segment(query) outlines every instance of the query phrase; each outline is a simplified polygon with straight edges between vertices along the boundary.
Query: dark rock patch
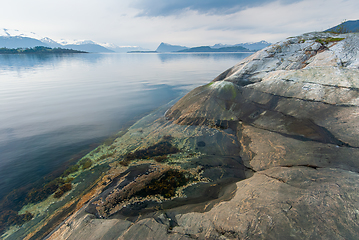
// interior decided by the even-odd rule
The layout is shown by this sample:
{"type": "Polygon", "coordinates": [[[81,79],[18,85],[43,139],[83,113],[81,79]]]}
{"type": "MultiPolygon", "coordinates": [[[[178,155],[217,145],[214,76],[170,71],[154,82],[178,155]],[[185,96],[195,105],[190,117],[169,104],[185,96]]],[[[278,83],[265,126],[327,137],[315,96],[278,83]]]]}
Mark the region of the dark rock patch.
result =
{"type": "Polygon", "coordinates": [[[166,159],[167,154],[172,154],[176,153],[180,151],[177,147],[173,146],[170,141],[171,141],[172,137],[169,135],[165,135],[160,142],[149,147],[144,149],[136,150],[136,151],[131,153],[131,152],[126,155],[121,163],[121,164],[126,166],[130,162],[133,160],[138,159],[148,159],[154,157],[156,161],[161,162],[166,159]]]}
{"type": "Polygon", "coordinates": [[[187,177],[184,172],[181,172],[177,170],[169,170],[157,179],[153,179],[147,184],[146,184],[144,188],[135,194],[136,195],[142,197],[159,194],[166,198],[169,198],[174,196],[175,194],[175,190],[179,187],[185,185],[190,180],[188,175],[187,177]]]}

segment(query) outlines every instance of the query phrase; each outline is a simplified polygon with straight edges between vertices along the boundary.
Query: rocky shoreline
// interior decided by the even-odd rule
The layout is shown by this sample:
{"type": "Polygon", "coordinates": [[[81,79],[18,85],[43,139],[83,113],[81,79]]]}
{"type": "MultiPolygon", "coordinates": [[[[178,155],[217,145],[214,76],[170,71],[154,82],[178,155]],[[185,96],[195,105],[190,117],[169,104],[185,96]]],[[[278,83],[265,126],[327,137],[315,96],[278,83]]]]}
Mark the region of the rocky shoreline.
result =
{"type": "MultiPolygon", "coordinates": [[[[289,38],[255,53],[221,74],[209,84],[196,88],[172,106],[164,106],[136,123],[112,142],[101,146],[84,157],[91,161],[91,166],[85,170],[71,173],[73,189],[62,198],[67,198],[59,212],[43,218],[35,224],[26,239],[37,239],[43,237],[47,239],[355,239],[359,232],[357,221],[359,210],[359,143],[358,121],[359,89],[359,34],[308,33],[300,36],[289,38]],[[86,177],[93,179],[79,191],[86,177]]],[[[8,239],[25,236],[15,232],[8,239]]]]}

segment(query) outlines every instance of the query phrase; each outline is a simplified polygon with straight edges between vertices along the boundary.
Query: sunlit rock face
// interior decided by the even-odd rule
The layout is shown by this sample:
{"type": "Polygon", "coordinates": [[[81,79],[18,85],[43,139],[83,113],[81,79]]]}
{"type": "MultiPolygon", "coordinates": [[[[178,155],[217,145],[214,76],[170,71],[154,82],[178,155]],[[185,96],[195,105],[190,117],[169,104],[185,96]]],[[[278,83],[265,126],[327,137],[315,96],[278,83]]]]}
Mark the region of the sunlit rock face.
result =
{"type": "Polygon", "coordinates": [[[209,84],[195,89],[179,101],[167,112],[166,117],[177,124],[198,125],[204,124],[209,126],[221,122],[236,122],[241,126],[236,134],[249,137],[251,141],[246,148],[251,150],[251,156],[246,158],[247,165],[256,171],[275,166],[312,165],[319,167],[338,167],[348,170],[356,171],[358,167],[357,159],[358,135],[359,66],[358,61],[359,38],[358,34],[336,35],[314,33],[295,37],[271,46],[254,54],[220,75],[209,84]]]}
{"type": "Polygon", "coordinates": [[[358,216],[359,212],[359,118],[359,34],[309,33],[274,44],[252,55],[221,74],[207,85],[196,88],[168,109],[164,115],[152,115],[135,124],[128,132],[114,142],[112,148],[117,150],[118,162],[129,167],[116,176],[108,186],[82,209],[67,219],[48,239],[356,239],[359,234],[358,216]],[[143,193],[154,188],[152,184],[156,181],[161,184],[175,173],[181,184],[168,195],[155,192],[144,197],[143,193]],[[163,145],[164,138],[168,140],[173,153],[160,158],[153,155],[152,149],[163,145]],[[145,153],[151,154],[141,160],[124,161],[145,153]]]}

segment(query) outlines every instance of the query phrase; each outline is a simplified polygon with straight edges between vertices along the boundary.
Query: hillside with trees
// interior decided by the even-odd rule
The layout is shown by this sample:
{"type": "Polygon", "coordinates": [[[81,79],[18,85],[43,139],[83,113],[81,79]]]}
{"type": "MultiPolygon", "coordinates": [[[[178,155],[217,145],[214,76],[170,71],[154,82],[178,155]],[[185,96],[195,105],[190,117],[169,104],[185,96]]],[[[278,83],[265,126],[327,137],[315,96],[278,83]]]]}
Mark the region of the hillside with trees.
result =
{"type": "Polygon", "coordinates": [[[54,54],[73,53],[86,53],[88,52],[70,49],[58,48],[53,48],[41,46],[35,46],[37,47],[29,48],[0,48],[0,54],[54,54]]]}

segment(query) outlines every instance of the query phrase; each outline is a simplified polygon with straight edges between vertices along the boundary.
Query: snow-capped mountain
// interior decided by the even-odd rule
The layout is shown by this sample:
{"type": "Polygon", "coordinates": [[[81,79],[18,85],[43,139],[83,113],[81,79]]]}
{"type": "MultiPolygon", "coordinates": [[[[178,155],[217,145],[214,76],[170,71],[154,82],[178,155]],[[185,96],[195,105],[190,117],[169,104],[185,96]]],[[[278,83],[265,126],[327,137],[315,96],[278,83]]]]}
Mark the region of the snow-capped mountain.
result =
{"type": "Polygon", "coordinates": [[[40,41],[48,45],[48,46],[53,48],[58,47],[63,47],[62,45],[55,41],[47,37],[43,38],[42,37],[40,41]]]}
{"type": "Polygon", "coordinates": [[[75,40],[68,40],[62,39],[57,42],[61,44],[62,45],[74,45],[91,44],[96,44],[100,45],[100,44],[95,42],[91,40],[79,40],[73,39],[75,40]]]}
{"type": "Polygon", "coordinates": [[[266,41],[262,40],[263,41],[258,42],[242,43],[233,45],[221,44],[216,44],[212,46],[212,48],[216,48],[231,47],[235,47],[239,46],[244,47],[250,50],[259,50],[264,48],[272,44],[266,41]]]}
{"type": "Polygon", "coordinates": [[[41,40],[41,37],[35,33],[33,32],[27,32],[21,31],[14,29],[9,29],[3,28],[1,29],[0,30],[0,36],[9,37],[24,37],[31,38],[39,40],[41,40]]]}
{"type": "MultiPolygon", "coordinates": [[[[58,47],[65,48],[82,51],[91,52],[123,52],[123,53],[131,51],[142,51],[149,50],[136,46],[118,46],[112,43],[101,43],[90,40],[73,40],[61,39],[57,41],[47,37],[43,37],[33,32],[28,32],[12,29],[0,28],[0,48],[4,47],[9,48],[30,48],[38,46],[42,46],[54,48],[58,47]]],[[[216,44],[210,47],[215,49],[219,48],[230,47],[236,47],[241,46],[250,50],[258,50],[264,48],[272,44],[265,41],[259,41],[261,42],[247,43],[242,43],[233,45],[221,44],[216,44]]],[[[183,49],[187,47],[185,47],[161,43],[161,44],[157,50],[158,52],[175,51],[173,48],[179,48],[183,49]]],[[[181,50],[177,49],[176,51],[181,50]]]]}
{"type": "Polygon", "coordinates": [[[125,46],[121,47],[111,43],[100,43],[90,40],[67,40],[63,39],[56,41],[50,38],[46,37],[42,37],[33,32],[27,32],[11,29],[2,28],[0,31],[0,47],[15,48],[29,48],[37,46],[44,46],[53,48],[58,47],[66,48],[83,51],[92,52],[126,52],[130,50],[142,50],[142,48],[135,46],[125,46]]]}
{"type": "Polygon", "coordinates": [[[23,47],[24,48],[29,48],[37,46],[49,46],[48,44],[41,41],[41,37],[36,34],[32,32],[21,32],[17,30],[3,28],[1,29],[0,30],[0,47],[15,48],[23,47]]]}
{"type": "Polygon", "coordinates": [[[138,46],[119,46],[112,43],[96,43],[104,47],[113,51],[123,53],[127,53],[129,51],[140,51],[149,50],[138,46]]]}

